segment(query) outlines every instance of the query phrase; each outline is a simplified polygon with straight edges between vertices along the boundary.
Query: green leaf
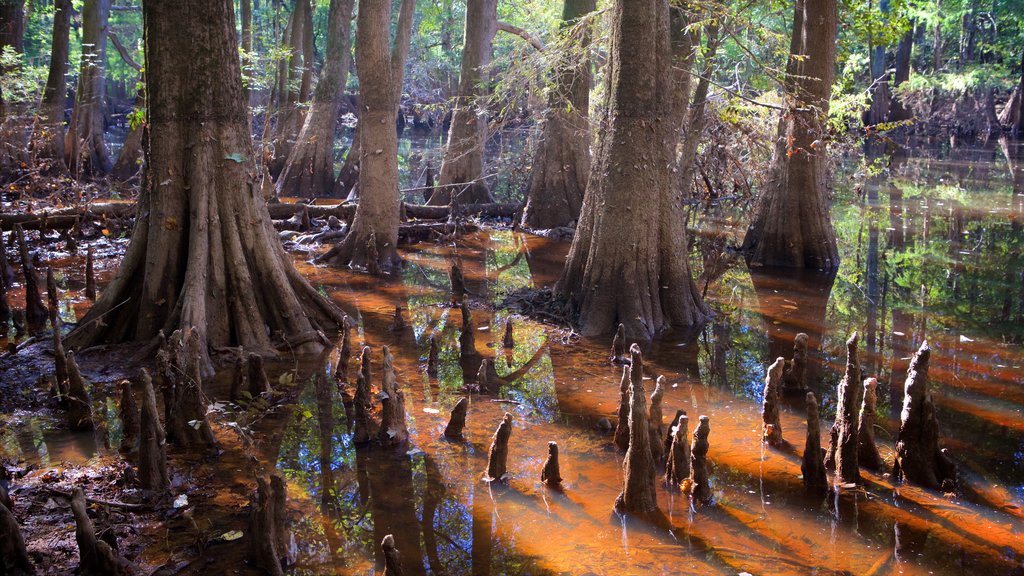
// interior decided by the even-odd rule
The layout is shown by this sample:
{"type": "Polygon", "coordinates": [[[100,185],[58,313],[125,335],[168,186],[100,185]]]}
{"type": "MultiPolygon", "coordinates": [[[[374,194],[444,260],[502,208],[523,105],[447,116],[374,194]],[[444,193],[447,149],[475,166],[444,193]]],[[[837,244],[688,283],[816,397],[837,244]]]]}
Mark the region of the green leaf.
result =
{"type": "Polygon", "coordinates": [[[238,153],[225,154],[224,159],[231,160],[237,163],[241,163],[245,162],[248,158],[244,154],[238,153]]]}

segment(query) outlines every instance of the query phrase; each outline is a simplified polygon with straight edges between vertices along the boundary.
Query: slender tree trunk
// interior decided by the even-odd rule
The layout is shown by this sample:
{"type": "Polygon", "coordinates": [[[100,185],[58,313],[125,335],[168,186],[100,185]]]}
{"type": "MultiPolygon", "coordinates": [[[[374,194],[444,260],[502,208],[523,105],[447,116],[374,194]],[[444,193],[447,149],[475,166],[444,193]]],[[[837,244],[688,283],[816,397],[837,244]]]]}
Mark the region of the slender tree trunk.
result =
{"type": "Polygon", "coordinates": [[[305,61],[307,42],[306,37],[312,35],[312,30],[306,28],[311,19],[310,0],[297,0],[286,30],[286,35],[291,54],[287,62],[279,66],[278,92],[279,102],[276,121],[274,126],[273,153],[270,164],[271,175],[275,178],[281,173],[302,124],[302,116],[298,107],[308,95],[308,78],[304,70],[311,68],[312,62],[305,61]]]}
{"type": "MultiPolygon", "coordinates": [[[[873,45],[869,52],[870,60],[869,66],[872,84],[870,92],[871,96],[871,102],[865,123],[870,126],[885,122],[889,114],[891,99],[891,92],[889,87],[890,75],[887,70],[886,61],[886,45],[878,43],[873,37],[869,42],[873,45]]],[[[883,25],[888,25],[889,5],[889,0],[880,0],[879,9],[881,14],[883,25]]]]}
{"type": "Polygon", "coordinates": [[[74,107],[65,142],[65,159],[72,173],[79,176],[85,175],[94,176],[107,174],[113,166],[104,137],[105,77],[107,32],[110,9],[110,0],[85,0],[82,11],[82,45],[79,77],[74,107]]]}
{"type": "Polygon", "coordinates": [[[394,45],[390,46],[391,3],[372,0],[360,0],[357,19],[356,48],[356,61],[360,76],[360,197],[350,231],[344,240],[323,256],[322,261],[337,266],[364,268],[371,273],[392,270],[399,262],[397,251],[399,212],[396,116],[400,99],[404,69],[409,47],[415,0],[403,0],[400,8],[394,45]]]}
{"type": "MultiPolygon", "coordinates": [[[[894,87],[898,88],[901,84],[909,80],[910,75],[915,29],[915,25],[911,25],[909,29],[905,32],[898,45],[895,60],[894,87]]],[[[894,94],[890,108],[888,121],[892,122],[912,119],[912,113],[903,104],[899,96],[894,94]]]]}
{"type": "Polygon", "coordinates": [[[46,168],[48,172],[55,173],[65,172],[64,153],[65,132],[64,127],[64,115],[67,98],[67,85],[66,78],[68,61],[70,24],[72,13],[71,0],[56,0],[52,33],[51,56],[47,80],[33,132],[32,148],[39,166],[46,168]]]}
{"type": "MultiPolygon", "coordinates": [[[[24,124],[9,107],[5,102],[2,90],[0,88],[0,176],[6,180],[6,176],[22,171],[21,166],[30,160],[24,153],[26,147],[24,124]]],[[[23,51],[25,17],[24,12],[24,0],[0,0],[0,51],[9,46],[19,53],[23,51]]],[[[0,77],[9,71],[7,67],[0,67],[0,77]]]]}
{"type": "MultiPolygon", "coordinates": [[[[143,143],[145,127],[143,122],[132,126],[123,143],[111,173],[112,178],[122,182],[128,182],[135,178],[140,172],[143,153],[143,143]]],[[[133,109],[140,110],[145,108],[146,104],[145,87],[139,89],[133,109]]],[[[143,77],[142,82],[146,82],[143,77]]]]}
{"type": "MultiPolygon", "coordinates": [[[[719,25],[714,19],[707,27],[706,38],[706,47],[703,53],[703,63],[692,99],[687,99],[676,105],[683,108],[676,111],[677,125],[681,125],[682,143],[676,161],[676,187],[684,197],[694,197],[694,174],[696,163],[698,146],[706,123],[705,110],[710,84],[710,77],[714,73],[716,52],[720,43],[719,25]]],[[[692,55],[687,69],[692,69],[693,62],[692,55]]],[[[695,41],[699,45],[699,36],[695,41]]],[[[692,78],[692,73],[686,75],[692,78]]]]}
{"type": "MultiPolygon", "coordinates": [[[[252,0],[240,0],[240,7],[241,33],[241,48],[244,55],[241,61],[243,72],[251,65],[251,60],[253,47],[252,36],[253,15],[252,8],[252,0]]],[[[250,89],[244,88],[247,102],[249,102],[250,89]]]]}
{"type": "Polygon", "coordinates": [[[181,0],[166,2],[147,0],[143,5],[148,103],[145,171],[135,228],[128,248],[115,277],[66,343],[78,349],[100,342],[146,341],[179,328],[197,329],[203,349],[241,346],[254,352],[271,353],[277,346],[302,353],[322,350],[322,331],[333,333],[343,314],[298,274],[278,240],[255,180],[257,174],[242,87],[232,0],[181,0]]]}
{"type": "Polygon", "coordinates": [[[350,67],[350,31],[354,0],[331,0],[328,18],[328,31],[326,59],[312,102],[295,145],[291,151],[283,171],[277,182],[277,195],[290,196],[330,196],[334,183],[333,165],[334,161],[333,149],[336,123],[350,67]]]}
{"type": "Polygon", "coordinates": [[[590,138],[588,118],[591,77],[589,50],[591,34],[588,23],[579,26],[581,18],[595,10],[595,0],[564,0],[561,33],[568,36],[571,49],[555,67],[555,85],[549,96],[542,135],[533,159],[531,178],[522,219],[523,226],[539,229],[546,229],[569,225],[578,220],[589,173],[590,155],[590,138]]]}
{"type": "Polygon", "coordinates": [[[962,21],[960,51],[960,55],[958,65],[958,69],[973,62],[975,57],[976,37],[978,4],[978,0],[971,0],[969,11],[963,17],[962,21]]]}
{"type": "Polygon", "coordinates": [[[610,333],[621,322],[630,339],[647,339],[673,325],[688,326],[700,324],[709,316],[690,274],[681,198],[671,187],[672,148],[677,139],[677,127],[672,124],[673,93],[672,62],[669,32],[668,0],[618,0],[614,3],[608,68],[605,75],[607,101],[602,114],[597,149],[576,234],[556,291],[577,309],[583,335],[610,333]]]}
{"type": "MultiPolygon", "coordinates": [[[[936,73],[940,71],[942,67],[943,40],[942,31],[941,18],[936,19],[933,34],[932,72],[936,73]]],[[[942,6],[942,0],[936,0],[936,12],[941,14],[942,6]]]]}
{"type": "Polygon", "coordinates": [[[467,0],[463,48],[458,92],[450,130],[441,168],[439,185],[427,203],[433,205],[444,205],[450,202],[452,194],[456,194],[459,202],[464,204],[488,202],[492,199],[486,183],[483,179],[483,157],[487,126],[487,112],[484,100],[487,90],[488,76],[486,70],[492,59],[492,42],[497,29],[497,0],[467,0]]]}
{"type": "Polygon", "coordinates": [[[828,206],[826,181],[827,173],[827,131],[825,127],[835,63],[837,20],[837,0],[804,0],[797,3],[795,21],[802,25],[794,28],[793,46],[801,46],[787,68],[786,108],[781,117],[768,181],[756,207],[743,244],[749,265],[783,266],[833,270],[838,266],[839,258],[828,206]]]}

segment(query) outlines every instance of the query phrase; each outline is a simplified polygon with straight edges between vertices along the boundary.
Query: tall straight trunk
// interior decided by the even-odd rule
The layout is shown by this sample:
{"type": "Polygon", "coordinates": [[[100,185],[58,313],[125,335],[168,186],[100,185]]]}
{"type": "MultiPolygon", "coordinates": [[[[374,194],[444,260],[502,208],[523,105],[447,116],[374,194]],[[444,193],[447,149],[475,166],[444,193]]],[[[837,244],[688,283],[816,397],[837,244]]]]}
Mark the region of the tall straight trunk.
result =
{"type": "MultiPolygon", "coordinates": [[[[2,89],[0,89],[0,178],[4,181],[22,170],[21,166],[25,165],[30,159],[25,155],[24,126],[20,119],[15,118],[13,122],[7,122],[9,116],[14,115],[5,101],[2,89]]],[[[0,51],[9,46],[19,53],[23,52],[24,26],[24,0],[0,0],[0,51]]],[[[0,65],[0,76],[4,75],[10,70],[6,67],[0,65]]]]}
{"type": "Polygon", "coordinates": [[[833,270],[838,267],[839,259],[827,198],[827,133],[825,122],[827,117],[836,56],[837,0],[799,0],[794,20],[802,25],[794,28],[793,45],[801,47],[787,68],[785,110],[781,116],[768,180],[760,197],[744,239],[743,250],[750,265],[780,266],[833,270]]]}
{"type": "Polygon", "coordinates": [[[311,105],[299,134],[277,183],[277,195],[294,196],[330,196],[334,184],[333,149],[336,123],[350,67],[350,32],[354,0],[331,0],[328,18],[328,30],[326,58],[311,105]]]}
{"type": "MultiPolygon", "coordinates": [[[[252,36],[253,15],[252,8],[252,0],[240,0],[240,7],[241,33],[241,48],[245,56],[241,63],[243,71],[250,65],[253,47],[252,36]]],[[[248,101],[249,88],[243,89],[246,92],[248,101]]]]}
{"type": "Polygon", "coordinates": [[[107,34],[111,0],[85,0],[82,11],[82,44],[79,76],[74,107],[65,142],[65,158],[70,171],[76,175],[103,175],[111,171],[112,164],[104,136],[105,76],[107,34]]]}
{"type": "Polygon", "coordinates": [[[541,138],[533,159],[531,178],[522,219],[523,225],[531,228],[546,229],[569,225],[578,219],[589,172],[590,156],[590,138],[588,118],[591,77],[589,49],[591,35],[588,24],[583,24],[587,29],[577,28],[581,18],[595,10],[595,0],[564,0],[561,31],[567,37],[570,48],[554,67],[555,85],[550,93],[541,138]]]}
{"type": "Polygon", "coordinates": [[[101,342],[152,341],[162,329],[166,335],[179,328],[196,329],[205,350],[235,346],[270,355],[278,347],[302,353],[322,350],[322,332],[334,332],[343,314],[299,274],[280,244],[255,180],[257,173],[242,86],[232,0],[146,0],[143,5],[148,106],[145,169],[136,222],[129,246],[113,280],[66,342],[79,349],[101,342]]]}
{"type": "MultiPolygon", "coordinates": [[[[936,73],[940,71],[942,67],[943,42],[941,18],[936,19],[933,34],[932,72],[936,73]]],[[[936,4],[935,8],[937,13],[941,13],[942,7],[942,0],[936,0],[936,4]]]]}
{"type": "Polygon", "coordinates": [[[497,0],[467,0],[463,48],[458,93],[440,173],[439,185],[427,203],[433,205],[444,205],[449,203],[454,192],[459,203],[477,203],[491,201],[491,196],[486,183],[483,179],[483,157],[487,126],[487,113],[484,101],[487,91],[488,76],[486,70],[491,61],[493,39],[497,30],[497,0]]]}
{"type": "Polygon", "coordinates": [[[978,0],[971,0],[969,10],[962,18],[961,26],[960,58],[959,56],[958,68],[962,68],[964,65],[972,63],[975,57],[977,21],[978,15],[978,0]]]}
{"type": "Polygon", "coordinates": [[[375,273],[392,270],[399,262],[397,251],[399,212],[396,116],[401,94],[403,74],[409,48],[415,0],[402,0],[393,47],[390,41],[391,3],[377,0],[360,0],[357,19],[356,46],[356,60],[360,83],[360,188],[359,201],[349,233],[342,241],[323,256],[321,260],[335,266],[349,266],[375,273]]]}
{"type": "Polygon", "coordinates": [[[312,30],[306,27],[311,21],[309,17],[311,13],[310,0],[297,0],[286,30],[290,55],[287,63],[280,66],[278,72],[278,100],[277,115],[274,127],[273,154],[270,163],[270,173],[275,179],[281,173],[301,125],[302,118],[299,107],[308,93],[307,78],[304,71],[313,64],[306,61],[306,37],[312,34],[312,30]]]}
{"type": "MultiPolygon", "coordinates": [[[[913,22],[901,38],[898,45],[895,60],[894,87],[898,88],[901,84],[909,80],[915,31],[915,26],[913,22]]],[[[894,95],[890,108],[888,122],[908,120],[912,117],[912,113],[903,104],[899,96],[894,95]]]]}
{"type": "Polygon", "coordinates": [[[1020,64],[1021,70],[1021,74],[1019,82],[1012,92],[1010,98],[1000,114],[998,118],[1000,124],[1010,129],[1012,133],[1017,135],[1024,134],[1024,51],[1022,51],[1020,64]]]}
{"type": "MultiPolygon", "coordinates": [[[[866,124],[870,126],[885,122],[890,112],[891,94],[889,85],[890,77],[886,63],[886,45],[877,43],[876,39],[872,38],[869,42],[873,45],[869,53],[869,68],[872,82],[870,91],[871,103],[867,115],[866,124]]],[[[888,26],[889,0],[880,0],[879,8],[883,24],[888,26]]]]}
{"type": "MultiPolygon", "coordinates": [[[[706,123],[705,110],[710,84],[710,79],[715,67],[715,57],[720,41],[720,32],[717,21],[713,21],[707,26],[706,39],[706,46],[703,52],[703,61],[698,80],[691,99],[684,99],[681,104],[682,110],[676,110],[677,124],[681,126],[682,143],[676,159],[675,182],[676,187],[685,198],[694,197],[694,173],[696,165],[697,149],[706,123]]],[[[692,69],[693,61],[692,56],[687,68],[692,69]]],[[[699,45],[699,36],[695,42],[699,45]]]]}
{"type": "Polygon", "coordinates": [[[67,170],[64,161],[64,115],[67,98],[67,86],[66,77],[68,64],[70,23],[72,14],[71,0],[56,0],[52,33],[51,56],[48,75],[33,133],[32,148],[41,166],[44,162],[51,172],[63,172],[67,170]]]}
{"type": "Polygon", "coordinates": [[[598,143],[578,227],[556,292],[579,312],[580,331],[585,335],[610,333],[621,322],[630,339],[647,339],[671,326],[689,326],[702,323],[709,316],[690,274],[681,198],[671,187],[672,150],[677,138],[677,127],[672,124],[673,93],[672,63],[668,0],[616,0],[613,7],[613,22],[605,83],[606,102],[599,127],[598,143]]]}

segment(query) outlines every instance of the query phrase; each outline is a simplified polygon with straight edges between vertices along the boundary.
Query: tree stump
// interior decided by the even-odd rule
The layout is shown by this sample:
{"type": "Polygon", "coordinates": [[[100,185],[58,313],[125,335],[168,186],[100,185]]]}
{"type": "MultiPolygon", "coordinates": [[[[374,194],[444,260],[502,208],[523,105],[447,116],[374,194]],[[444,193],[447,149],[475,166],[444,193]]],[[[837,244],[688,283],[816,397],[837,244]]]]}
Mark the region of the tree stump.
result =
{"type": "Polygon", "coordinates": [[[503,339],[503,348],[508,349],[512,349],[515,347],[515,343],[513,333],[513,321],[510,316],[506,321],[504,334],[503,339]]]}
{"type": "Polygon", "coordinates": [[[614,507],[616,513],[646,515],[657,510],[657,501],[655,487],[655,463],[651,449],[651,435],[648,424],[648,414],[643,386],[643,366],[641,350],[637,344],[630,346],[631,364],[629,371],[629,380],[628,445],[623,463],[624,481],[624,489],[616,499],[614,507]]]}
{"type": "Polygon", "coordinates": [[[404,331],[406,324],[403,314],[402,306],[396,304],[395,308],[393,320],[391,327],[391,331],[396,333],[404,331]]]}
{"type": "Polygon", "coordinates": [[[464,277],[462,269],[458,263],[453,263],[449,271],[449,278],[451,289],[451,305],[454,306],[463,302],[466,291],[464,277]]]}
{"type": "Polygon", "coordinates": [[[684,482],[690,477],[690,450],[688,434],[688,419],[685,413],[677,416],[676,422],[670,430],[672,441],[667,454],[666,469],[664,481],[667,486],[673,489],[679,489],[684,482]]]}
{"type": "Polygon", "coordinates": [[[558,447],[556,442],[550,441],[548,445],[548,455],[542,469],[541,478],[541,482],[551,488],[559,488],[562,480],[560,473],[558,447]]]}
{"type": "Polygon", "coordinates": [[[664,376],[659,376],[656,381],[655,388],[650,397],[650,406],[648,411],[649,417],[649,431],[651,439],[650,446],[653,460],[657,466],[664,461],[665,455],[662,440],[665,433],[663,423],[662,401],[664,394],[664,384],[665,380],[664,376]]]}
{"type": "Polygon", "coordinates": [[[691,473],[690,479],[693,485],[693,497],[694,501],[705,504],[711,501],[713,494],[710,486],[707,457],[709,446],[708,436],[710,432],[709,417],[702,414],[699,418],[699,423],[693,434],[690,463],[691,473]]]}
{"type": "Polygon", "coordinates": [[[20,224],[15,224],[14,230],[17,240],[25,282],[24,287],[26,301],[25,318],[30,332],[35,333],[44,325],[48,316],[48,311],[42,300],[37,273],[28,249],[23,229],[20,224]]]}
{"type": "Polygon", "coordinates": [[[863,401],[861,407],[858,425],[858,461],[861,466],[877,471],[883,468],[885,463],[879,452],[875,442],[874,428],[876,420],[875,415],[877,398],[876,396],[877,382],[876,378],[866,378],[863,383],[863,401]]]}
{"type": "Polygon", "coordinates": [[[466,299],[461,300],[461,330],[459,339],[461,356],[464,361],[477,356],[475,341],[474,327],[470,310],[466,299]]]}
{"type": "Polygon", "coordinates": [[[813,392],[806,392],[807,431],[802,463],[801,467],[804,487],[809,493],[823,494],[828,491],[828,480],[822,453],[820,433],[818,402],[813,392]]]}
{"type": "Polygon", "coordinates": [[[452,409],[449,421],[444,430],[444,436],[449,439],[454,440],[459,440],[463,439],[463,435],[469,403],[469,399],[463,396],[452,409]]]}
{"type": "Polygon", "coordinates": [[[80,555],[79,574],[102,576],[111,576],[128,574],[127,563],[124,559],[118,556],[108,543],[97,538],[95,528],[87,512],[85,495],[81,488],[75,487],[70,504],[76,524],[76,539],[80,555]]]}
{"type": "Polygon", "coordinates": [[[380,443],[385,446],[397,446],[404,445],[408,439],[408,432],[405,419],[406,418],[404,393],[399,388],[393,366],[393,358],[388,346],[383,346],[383,378],[380,396],[382,404],[381,419],[381,425],[378,435],[380,443]]]}
{"type": "Polygon", "coordinates": [[[780,419],[780,399],[785,359],[780,356],[768,369],[765,381],[762,416],[763,420],[763,441],[774,447],[780,447],[784,444],[780,419]]]}
{"type": "Polygon", "coordinates": [[[401,565],[399,550],[396,548],[393,535],[389,534],[383,538],[381,545],[384,557],[385,566],[383,576],[403,576],[403,571],[401,565]]]}
{"type": "Polygon", "coordinates": [[[805,378],[807,359],[808,335],[805,333],[798,333],[795,338],[794,343],[793,357],[790,361],[786,362],[783,374],[783,385],[782,389],[783,393],[797,393],[806,390],[805,378]]]}
{"type": "Polygon", "coordinates": [[[837,483],[841,485],[860,482],[858,459],[858,431],[859,409],[861,404],[860,393],[863,389],[860,378],[860,371],[857,359],[858,334],[854,332],[846,343],[848,356],[845,374],[838,388],[837,415],[832,430],[832,437],[826,458],[825,464],[834,463],[837,483]]]}
{"type": "Polygon", "coordinates": [[[96,301],[96,284],[94,268],[94,259],[92,245],[87,248],[85,271],[85,294],[86,298],[92,301],[96,301]]]}
{"type": "Polygon", "coordinates": [[[138,467],[140,484],[143,489],[161,493],[165,492],[169,486],[169,480],[167,468],[165,433],[160,421],[153,384],[147,371],[142,369],[139,376],[142,396],[141,400],[138,467]]]}
{"type": "Polygon", "coordinates": [[[489,482],[503,482],[505,478],[507,469],[508,444],[512,431],[512,414],[506,412],[501,422],[493,435],[492,442],[489,449],[487,472],[483,480],[489,482]]]}
{"type": "Polygon", "coordinates": [[[431,334],[429,341],[429,349],[427,363],[427,374],[432,377],[436,377],[438,373],[438,365],[439,347],[435,335],[431,334]]]}
{"type": "Polygon", "coordinates": [[[360,360],[361,368],[357,378],[356,389],[354,398],[353,443],[358,444],[364,444],[369,442],[376,432],[372,418],[372,403],[370,389],[370,348],[367,346],[362,349],[360,360]]]}
{"type": "Polygon", "coordinates": [[[73,352],[68,351],[67,356],[68,382],[68,397],[67,420],[69,428],[73,431],[87,431],[95,429],[91,409],[91,398],[86,390],[84,381],[74,358],[73,352]]]}
{"type": "Polygon", "coordinates": [[[280,476],[273,475],[269,482],[262,476],[257,477],[257,489],[250,507],[249,522],[247,534],[248,540],[246,558],[248,562],[274,576],[283,576],[289,538],[288,531],[284,521],[286,514],[286,497],[284,481],[280,476]]]}
{"type": "Polygon", "coordinates": [[[939,449],[938,425],[935,415],[935,407],[930,393],[928,371],[930,355],[930,348],[926,340],[918,350],[911,362],[905,384],[900,428],[896,440],[896,461],[894,467],[894,476],[904,481],[908,481],[930,488],[955,489],[957,478],[956,468],[945,452],[939,449]]]}
{"type": "Polygon", "coordinates": [[[35,573],[34,567],[30,561],[20,528],[13,514],[4,503],[0,503],[0,573],[16,576],[35,573]]]}
{"type": "Polygon", "coordinates": [[[122,380],[119,385],[120,389],[120,400],[119,413],[122,424],[122,437],[120,445],[120,450],[127,453],[134,452],[140,435],[140,430],[139,409],[131,384],[128,380],[122,380]]]}
{"type": "Polygon", "coordinates": [[[612,352],[610,362],[614,365],[621,365],[627,363],[628,361],[626,357],[626,343],[625,326],[620,323],[613,338],[612,345],[612,352]]]}
{"type": "Polygon", "coordinates": [[[253,399],[261,396],[269,400],[273,397],[274,392],[266,372],[263,358],[259,354],[253,353],[249,353],[247,358],[248,372],[247,378],[249,387],[249,392],[253,399]]]}

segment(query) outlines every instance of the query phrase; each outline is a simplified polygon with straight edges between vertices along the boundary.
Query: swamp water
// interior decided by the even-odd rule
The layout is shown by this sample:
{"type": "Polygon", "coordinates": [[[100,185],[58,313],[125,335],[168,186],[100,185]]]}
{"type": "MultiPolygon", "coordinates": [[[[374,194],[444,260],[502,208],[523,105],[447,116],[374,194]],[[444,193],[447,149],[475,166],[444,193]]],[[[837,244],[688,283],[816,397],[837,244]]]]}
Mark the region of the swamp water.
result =
{"type": "MultiPolygon", "coordinates": [[[[333,372],[338,351],[318,360],[277,366],[272,378],[294,378],[299,396],[250,425],[260,464],[282,471],[288,482],[297,574],[368,574],[383,567],[379,544],[385,534],[393,534],[407,574],[1024,574],[1024,211],[1024,148],[1009,142],[1005,147],[913,152],[891,163],[888,176],[839,175],[833,214],[843,263],[835,277],[748,268],[721,248],[742,238],[742,225],[724,205],[692,219],[703,288],[717,316],[699,332],[667,335],[643,346],[647,394],[660,374],[668,380],[662,408],[667,420],[679,409],[687,410],[693,430],[698,414],[710,416],[710,466],[715,505],[693,509],[686,498],[658,487],[661,522],[622,521],[611,510],[621,486],[621,458],[600,420],[616,420],[621,369],[608,364],[610,340],[582,340],[501,306],[519,288],[550,286],[556,280],[569,245],[507,230],[477,231],[453,245],[419,244],[402,251],[407,265],[391,283],[298,262],[301,271],[359,321],[352,333],[354,355],[364,343],[373,351],[373,385],[380,388],[382,345],[390,346],[406,403],[409,445],[395,450],[354,447],[333,372]],[[845,339],[858,330],[864,375],[879,377],[878,443],[890,465],[908,359],[926,337],[933,347],[930,376],[942,441],[961,468],[962,498],[895,484],[888,475],[862,470],[864,488],[823,499],[805,497],[799,476],[805,429],[802,399],[785,401],[781,416],[786,448],[762,447],[760,405],[766,366],[778,356],[791,356],[794,335],[807,332],[812,353],[806,384],[823,400],[822,417],[830,424],[845,358],[845,339]],[[457,257],[465,271],[478,354],[493,359],[500,376],[529,364],[529,369],[494,396],[471,395],[464,442],[446,441],[441,434],[453,406],[475,380],[477,361],[459,362],[460,310],[449,305],[447,270],[457,257]],[[483,483],[489,441],[505,411],[513,415],[508,485],[483,483]],[[564,492],[546,490],[538,479],[551,439],[559,445],[564,492]],[[428,377],[424,370],[431,334],[441,344],[438,377],[428,377]],[[407,328],[399,333],[389,330],[396,304],[405,309],[407,328]],[[507,319],[514,321],[515,348],[501,347],[507,319]]],[[[202,464],[172,460],[171,468],[192,466],[192,481],[210,483],[208,494],[191,496],[207,562],[192,563],[189,573],[243,573],[240,544],[217,541],[215,536],[243,527],[249,486],[240,455],[229,453],[202,464]]],[[[24,418],[28,425],[0,430],[0,450],[9,455],[50,463],[105,458],[111,453],[80,437],[46,432],[48,422],[24,418]]],[[[192,534],[169,534],[142,557],[156,562],[191,542],[192,534]]],[[[223,377],[208,390],[214,400],[227,394],[223,377]]],[[[116,421],[113,398],[101,409],[116,421]]],[[[353,381],[358,360],[352,357],[348,374],[353,381]]]]}

